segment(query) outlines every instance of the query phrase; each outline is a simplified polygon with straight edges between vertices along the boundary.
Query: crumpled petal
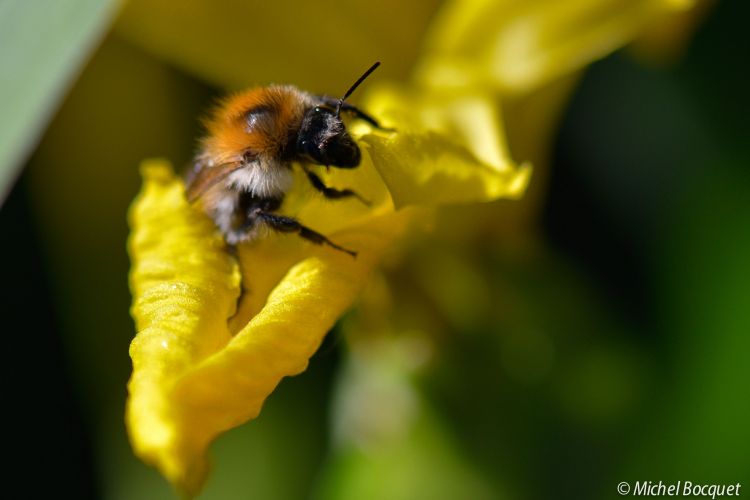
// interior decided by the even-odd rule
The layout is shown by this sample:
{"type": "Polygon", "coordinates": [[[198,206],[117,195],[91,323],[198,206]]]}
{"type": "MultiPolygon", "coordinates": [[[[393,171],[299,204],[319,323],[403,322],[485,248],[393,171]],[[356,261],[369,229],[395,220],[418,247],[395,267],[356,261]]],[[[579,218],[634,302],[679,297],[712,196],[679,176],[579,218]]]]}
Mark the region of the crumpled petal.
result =
{"type": "MultiPolygon", "coordinates": [[[[133,263],[131,282],[134,298],[133,312],[138,333],[131,346],[134,369],[127,412],[127,423],[135,450],[143,459],[156,465],[173,484],[190,495],[198,492],[207,472],[206,448],[218,434],[257,415],[264,400],[283,377],[303,371],[323,337],[356,296],[380,254],[395,236],[403,232],[410,213],[393,213],[336,236],[338,241],[361,250],[358,258],[320,248],[310,248],[306,257],[294,264],[270,292],[261,310],[234,336],[230,335],[227,321],[233,313],[239,293],[239,271],[234,257],[226,250],[211,221],[188,205],[181,182],[166,164],[149,163],[143,170],[145,181],[143,192],[131,210],[132,234],[129,247],[133,263]]],[[[243,249],[242,258],[254,263],[272,263],[264,253],[278,242],[271,236],[261,244],[243,249]]]]}
{"type": "Polygon", "coordinates": [[[231,340],[226,320],[234,313],[236,301],[240,293],[240,278],[238,264],[226,251],[221,236],[215,233],[212,221],[191,209],[185,199],[183,183],[174,176],[169,166],[162,162],[152,161],[144,164],[142,171],[145,181],[142,192],[129,213],[132,232],[129,242],[129,249],[133,262],[130,278],[133,301],[132,312],[138,333],[131,345],[130,353],[133,361],[133,374],[129,384],[130,396],[127,407],[127,422],[131,441],[137,454],[146,461],[158,465],[164,475],[173,483],[182,484],[204,473],[205,466],[182,458],[190,446],[189,439],[176,423],[181,421],[185,410],[174,406],[173,389],[177,380],[193,367],[231,340]]]}

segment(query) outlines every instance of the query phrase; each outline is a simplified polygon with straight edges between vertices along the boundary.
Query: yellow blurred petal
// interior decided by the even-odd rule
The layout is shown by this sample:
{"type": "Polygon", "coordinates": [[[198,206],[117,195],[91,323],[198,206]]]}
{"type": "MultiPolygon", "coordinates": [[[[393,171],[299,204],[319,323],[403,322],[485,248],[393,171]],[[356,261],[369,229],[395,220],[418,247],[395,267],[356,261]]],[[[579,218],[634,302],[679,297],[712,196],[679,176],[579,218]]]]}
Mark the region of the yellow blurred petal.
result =
{"type": "Polygon", "coordinates": [[[403,2],[399,0],[383,0],[376,2],[362,0],[301,2],[297,0],[277,0],[272,2],[225,0],[130,0],[125,3],[115,27],[116,33],[142,48],[218,86],[237,88],[252,85],[266,85],[273,82],[294,84],[305,90],[336,95],[342,92],[375,60],[384,61],[378,78],[406,78],[419,54],[420,41],[440,0],[422,0],[418,2],[403,2]]]}
{"type": "Polygon", "coordinates": [[[574,72],[630,42],[646,27],[692,7],[696,0],[455,0],[445,6],[437,18],[429,39],[417,78],[429,85],[460,87],[479,84],[493,86],[504,92],[517,93],[527,92],[560,77],[574,72]]]}
{"type": "Polygon", "coordinates": [[[694,33],[716,4],[718,0],[698,0],[694,8],[682,11],[660,23],[655,23],[647,28],[634,42],[631,47],[631,51],[640,61],[659,64],[671,64],[680,58],[688,47],[694,33]]]}
{"type": "Polygon", "coordinates": [[[200,490],[208,469],[206,450],[217,434],[257,416],[263,402],[283,377],[301,372],[327,332],[354,300],[384,250],[405,230],[414,212],[406,210],[375,217],[365,223],[330,236],[342,244],[360,250],[357,258],[321,247],[289,245],[290,237],[270,237],[241,249],[240,255],[248,274],[243,286],[258,308],[234,337],[227,326],[239,296],[239,269],[210,220],[187,204],[181,180],[176,178],[167,164],[151,162],[144,167],[144,189],[131,210],[132,234],[129,247],[133,266],[131,281],[134,303],[132,310],[138,332],[131,347],[134,370],[129,386],[127,424],[135,451],[144,460],[154,465],[181,491],[192,496],[200,490]]]}

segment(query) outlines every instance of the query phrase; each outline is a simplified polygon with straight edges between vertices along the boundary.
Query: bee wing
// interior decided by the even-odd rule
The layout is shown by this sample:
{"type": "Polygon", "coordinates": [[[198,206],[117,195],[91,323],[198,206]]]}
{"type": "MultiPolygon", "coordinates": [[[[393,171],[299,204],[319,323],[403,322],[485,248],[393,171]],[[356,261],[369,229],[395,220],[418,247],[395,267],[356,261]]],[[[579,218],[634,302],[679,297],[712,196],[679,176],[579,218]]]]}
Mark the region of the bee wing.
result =
{"type": "Polygon", "coordinates": [[[208,166],[203,162],[199,160],[191,172],[186,178],[186,190],[188,201],[192,204],[210,189],[229,175],[244,166],[244,161],[232,161],[213,166],[208,166]]]}

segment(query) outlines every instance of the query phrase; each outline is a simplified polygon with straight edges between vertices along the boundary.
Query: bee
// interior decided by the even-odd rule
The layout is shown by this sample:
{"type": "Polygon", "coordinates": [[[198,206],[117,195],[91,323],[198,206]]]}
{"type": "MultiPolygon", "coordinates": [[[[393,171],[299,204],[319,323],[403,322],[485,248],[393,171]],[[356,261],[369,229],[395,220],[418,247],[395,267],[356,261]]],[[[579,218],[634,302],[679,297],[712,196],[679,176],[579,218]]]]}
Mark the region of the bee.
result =
{"type": "Polygon", "coordinates": [[[356,252],[342,247],[295,219],[278,213],[283,201],[293,182],[292,165],[300,163],[312,187],[329,199],[357,198],[366,205],[370,203],[351,189],[340,190],[326,186],[319,176],[309,168],[310,164],[350,169],[359,166],[361,158],[360,148],[348,132],[341,118],[342,111],[383,130],[374,118],[345,101],[354,91],[381,63],[375,62],[339,99],[311,94],[290,85],[274,85],[251,89],[228,98],[214,112],[206,124],[208,134],[201,142],[200,148],[186,176],[186,192],[190,203],[199,202],[201,208],[211,217],[229,245],[252,241],[261,236],[263,228],[283,233],[295,233],[312,243],[323,244],[356,257],[356,252]]]}

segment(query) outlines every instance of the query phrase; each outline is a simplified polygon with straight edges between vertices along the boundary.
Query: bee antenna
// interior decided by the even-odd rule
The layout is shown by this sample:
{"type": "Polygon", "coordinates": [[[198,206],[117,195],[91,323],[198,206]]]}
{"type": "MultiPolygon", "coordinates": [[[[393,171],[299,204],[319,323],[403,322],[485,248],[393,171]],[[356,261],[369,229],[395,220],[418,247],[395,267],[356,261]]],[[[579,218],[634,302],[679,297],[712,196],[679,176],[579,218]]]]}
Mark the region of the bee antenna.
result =
{"type": "Polygon", "coordinates": [[[339,117],[340,115],[341,108],[344,102],[369,75],[379,67],[381,63],[377,61],[349,88],[342,98],[339,99],[336,110],[336,116],[339,117]]]}

